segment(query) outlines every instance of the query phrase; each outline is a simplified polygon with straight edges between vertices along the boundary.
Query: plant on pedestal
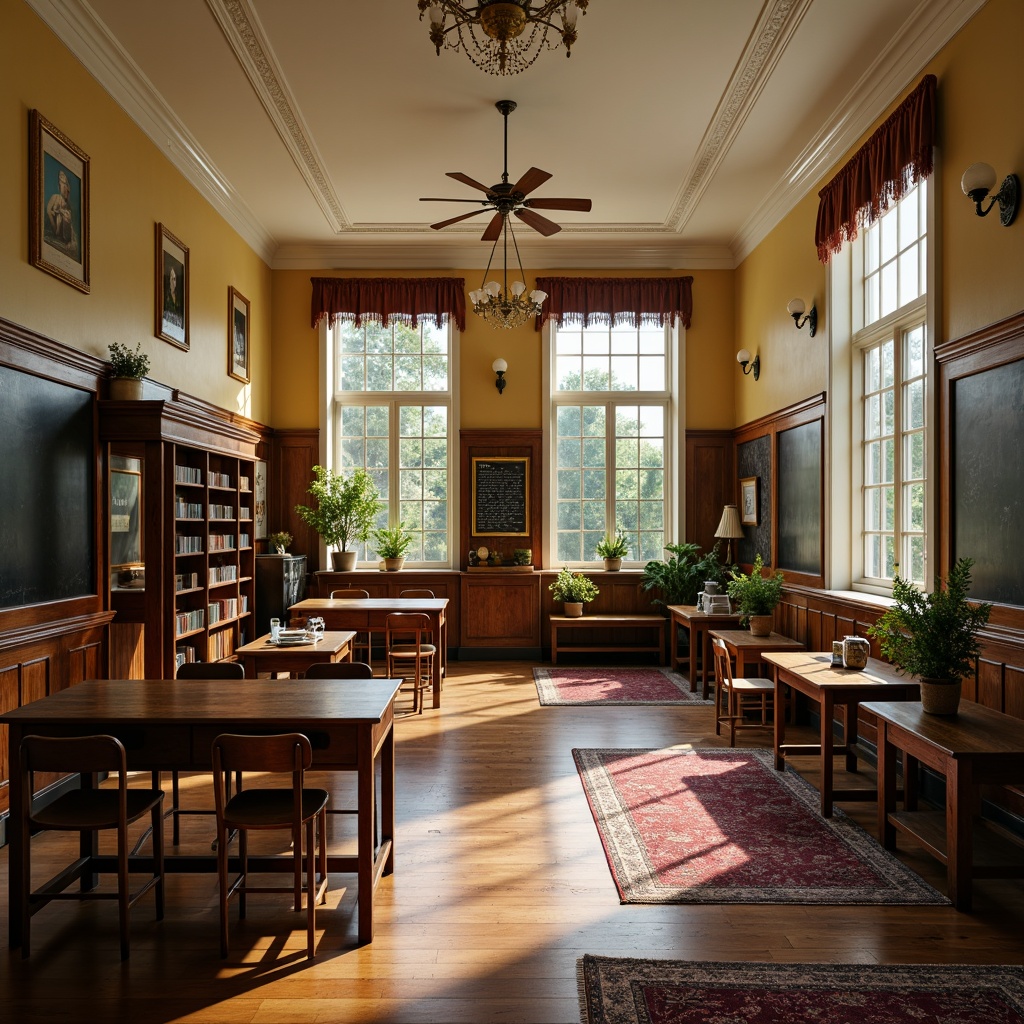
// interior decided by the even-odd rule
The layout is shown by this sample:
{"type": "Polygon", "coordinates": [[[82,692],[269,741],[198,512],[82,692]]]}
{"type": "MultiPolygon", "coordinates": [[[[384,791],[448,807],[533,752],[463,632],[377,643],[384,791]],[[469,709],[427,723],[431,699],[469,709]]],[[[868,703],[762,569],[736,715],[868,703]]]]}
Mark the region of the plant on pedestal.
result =
{"type": "Polygon", "coordinates": [[[576,617],[582,615],[584,603],[588,603],[594,600],[599,593],[597,586],[583,573],[570,571],[567,566],[563,566],[555,580],[548,587],[556,601],[563,602],[565,616],[576,617]]]}

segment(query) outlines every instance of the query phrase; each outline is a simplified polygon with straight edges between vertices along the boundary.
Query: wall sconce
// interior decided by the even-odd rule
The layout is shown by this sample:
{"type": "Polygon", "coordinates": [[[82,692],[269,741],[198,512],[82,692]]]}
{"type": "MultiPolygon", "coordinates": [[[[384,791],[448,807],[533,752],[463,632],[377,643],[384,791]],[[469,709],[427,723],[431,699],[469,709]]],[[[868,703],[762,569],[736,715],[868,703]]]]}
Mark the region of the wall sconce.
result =
{"type": "Polygon", "coordinates": [[[733,539],[743,539],[745,535],[739,517],[737,505],[729,504],[724,506],[722,516],[718,527],[714,535],[717,539],[727,539],[727,547],[725,565],[728,566],[731,562],[731,547],[733,539]]]}
{"type": "Polygon", "coordinates": [[[496,380],[495,384],[500,396],[503,391],[507,383],[504,378],[504,374],[507,369],[507,362],[503,359],[499,357],[492,364],[492,369],[496,374],[496,380]]]}
{"type": "Polygon", "coordinates": [[[1019,182],[1017,176],[1011,173],[1004,178],[999,191],[990,197],[990,193],[996,181],[996,172],[990,165],[980,162],[971,165],[963,174],[961,184],[963,192],[975,203],[977,216],[985,217],[998,202],[1002,226],[1009,226],[1013,221],[1017,210],[1019,191],[1019,182]],[[986,198],[990,198],[989,205],[983,209],[982,204],[986,198]]]}
{"type": "Polygon", "coordinates": [[[743,368],[743,373],[747,376],[752,370],[755,381],[759,379],[760,367],[760,355],[754,356],[752,361],[751,356],[748,350],[742,349],[737,354],[736,358],[743,368]]]}
{"type": "Polygon", "coordinates": [[[813,338],[815,336],[817,327],[817,314],[816,307],[813,303],[809,312],[804,315],[805,309],[805,304],[802,299],[797,298],[790,301],[787,307],[787,311],[792,317],[796,325],[797,329],[802,329],[805,323],[809,325],[809,336],[813,338]]]}

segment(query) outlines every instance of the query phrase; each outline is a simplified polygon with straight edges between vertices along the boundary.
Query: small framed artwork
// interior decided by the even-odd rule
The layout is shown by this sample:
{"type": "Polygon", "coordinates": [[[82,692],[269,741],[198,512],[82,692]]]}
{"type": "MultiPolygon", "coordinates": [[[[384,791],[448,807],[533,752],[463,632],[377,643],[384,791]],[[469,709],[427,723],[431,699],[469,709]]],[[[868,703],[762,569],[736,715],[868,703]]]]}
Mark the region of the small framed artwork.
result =
{"type": "Polygon", "coordinates": [[[759,490],[758,483],[759,477],[753,477],[740,479],[740,508],[741,524],[746,525],[759,525],[759,490]]]}
{"type": "Polygon", "coordinates": [[[229,287],[228,302],[228,375],[246,384],[250,382],[249,326],[250,302],[233,287],[229,287]]]}
{"type": "Polygon", "coordinates": [[[29,256],[33,265],[85,293],[90,293],[89,157],[35,109],[30,114],[29,176],[30,200],[29,256]]]}
{"type": "Polygon", "coordinates": [[[189,335],[189,248],[160,223],[156,224],[156,280],[155,285],[156,307],[155,336],[186,350],[190,348],[189,335]]]}

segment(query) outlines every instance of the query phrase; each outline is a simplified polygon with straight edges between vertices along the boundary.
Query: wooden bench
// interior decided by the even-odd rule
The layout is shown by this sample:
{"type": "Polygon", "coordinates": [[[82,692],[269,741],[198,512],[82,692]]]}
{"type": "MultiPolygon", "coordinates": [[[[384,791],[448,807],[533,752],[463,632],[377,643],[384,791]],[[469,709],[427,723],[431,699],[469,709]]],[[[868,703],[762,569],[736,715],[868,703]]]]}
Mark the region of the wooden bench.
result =
{"type": "Polygon", "coordinates": [[[574,652],[594,653],[607,652],[657,652],[660,665],[664,662],[665,635],[666,617],[659,615],[633,614],[598,614],[579,617],[551,615],[551,663],[556,665],[559,651],[559,640],[558,635],[560,631],[590,630],[604,634],[604,643],[580,643],[562,646],[563,653],[574,652]],[[620,630],[638,630],[657,631],[657,642],[645,645],[608,642],[614,639],[609,633],[620,630]]]}

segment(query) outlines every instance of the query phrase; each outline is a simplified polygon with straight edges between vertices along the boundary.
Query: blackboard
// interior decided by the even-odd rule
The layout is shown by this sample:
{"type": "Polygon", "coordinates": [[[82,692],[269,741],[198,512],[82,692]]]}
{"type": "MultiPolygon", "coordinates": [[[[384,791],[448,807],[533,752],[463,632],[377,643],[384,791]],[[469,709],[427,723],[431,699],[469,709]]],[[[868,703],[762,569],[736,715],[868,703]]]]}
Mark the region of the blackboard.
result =
{"type": "Polygon", "coordinates": [[[0,608],[67,599],[94,594],[96,581],[93,393],[0,365],[0,479],[3,489],[0,509],[0,608]]]}
{"type": "Polygon", "coordinates": [[[477,536],[529,536],[529,457],[524,457],[472,458],[472,533],[477,536]]]}
{"type": "Polygon", "coordinates": [[[973,558],[971,599],[1024,606],[1024,575],[1014,554],[1020,542],[1021,525],[1024,521],[1024,359],[955,380],[951,400],[952,442],[952,470],[953,560],[963,557],[973,558]]]}
{"type": "Polygon", "coordinates": [[[777,568],[817,575],[822,574],[821,553],[822,523],[821,497],[822,487],[822,425],[819,420],[778,432],[777,520],[778,524],[778,549],[777,568]]]}

